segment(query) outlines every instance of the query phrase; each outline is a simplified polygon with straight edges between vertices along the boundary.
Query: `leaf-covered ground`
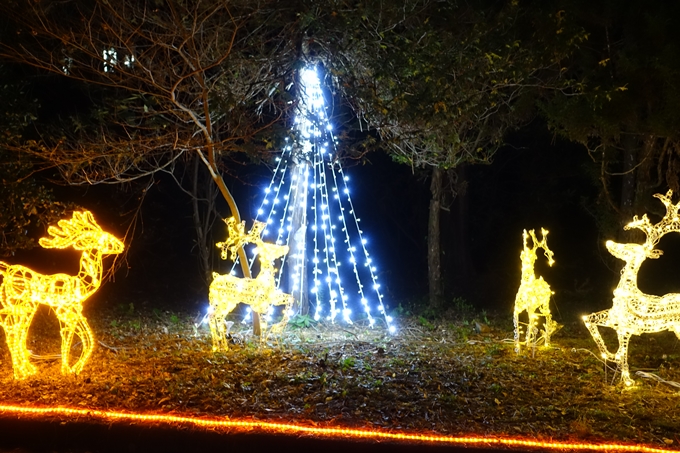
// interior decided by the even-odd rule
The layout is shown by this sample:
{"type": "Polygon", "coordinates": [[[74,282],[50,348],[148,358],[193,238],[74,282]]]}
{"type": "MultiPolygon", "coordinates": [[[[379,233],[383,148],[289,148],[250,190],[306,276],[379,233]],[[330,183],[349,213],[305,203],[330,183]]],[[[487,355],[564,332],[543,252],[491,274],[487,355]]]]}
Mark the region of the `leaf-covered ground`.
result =
{"type": "Polygon", "coordinates": [[[55,317],[45,310],[38,313],[28,342],[40,373],[22,382],[13,379],[9,354],[4,343],[0,349],[0,402],[7,404],[53,405],[133,411],[150,411],[184,415],[244,417],[275,421],[310,421],[331,425],[370,427],[451,434],[510,435],[541,439],[603,441],[618,441],[677,448],[680,442],[680,392],[671,382],[680,382],[680,350],[676,337],[670,333],[634,337],[630,350],[631,371],[639,385],[627,390],[594,354],[595,346],[586,329],[577,323],[566,325],[554,335],[553,348],[524,349],[519,356],[513,351],[511,322],[507,319],[440,318],[406,317],[399,320],[399,335],[389,337],[383,329],[368,329],[359,323],[349,326],[313,324],[307,327],[292,327],[263,346],[252,338],[247,327],[237,322],[230,351],[213,354],[209,329],[197,317],[157,310],[141,313],[131,308],[89,317],[99,343],[89,363],[78,377],[59,374],[59,336],[55,317]],[[667,382],[634,375],[637,369],[654,374],[667,382]]]}

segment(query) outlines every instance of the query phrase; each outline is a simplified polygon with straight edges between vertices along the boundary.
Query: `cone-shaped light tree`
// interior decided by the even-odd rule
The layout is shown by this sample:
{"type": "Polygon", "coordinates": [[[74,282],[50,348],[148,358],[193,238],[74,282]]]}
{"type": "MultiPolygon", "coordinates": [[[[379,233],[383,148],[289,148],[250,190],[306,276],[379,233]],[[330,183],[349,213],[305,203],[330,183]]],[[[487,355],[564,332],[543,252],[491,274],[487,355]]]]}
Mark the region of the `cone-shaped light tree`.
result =
{"type": "Polygon", "coordinates": [[[370,327],[379,320],[393,333],[396,329],[387,311],[377,274],[377,265],[369,251],[369,242],[353,204],[350,175],[344,169],[338,155],[338,141],[329,115],[319,68],[312,64],[299,71],[299,97],[291,137],[281,151],[272,179],[264,190],[262,201],[257,213],[257,220],[267,224],[262,236],[269,241],[289,246],[290,252],[284,259],[276,282],[296,298],[296,313],[307,314],[312,307],[314,319],[351,323],[357,319],[365,319],[370,327]]]}

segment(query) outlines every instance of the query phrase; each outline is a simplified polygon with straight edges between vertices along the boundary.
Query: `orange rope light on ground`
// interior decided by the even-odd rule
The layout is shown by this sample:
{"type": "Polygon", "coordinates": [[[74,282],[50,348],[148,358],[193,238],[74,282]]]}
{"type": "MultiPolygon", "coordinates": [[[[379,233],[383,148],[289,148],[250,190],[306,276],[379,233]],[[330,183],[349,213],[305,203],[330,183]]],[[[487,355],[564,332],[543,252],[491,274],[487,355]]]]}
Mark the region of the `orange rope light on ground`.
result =
{"type": "Polygon", "coordinates": [[[542,248],[550,266],[554,265],[553,253],[547,245],[548,230],[541,228],[542,240],[538,240],[534,230],[523,230],[523,249],[520,255],[522,266],[521,282],[516,297],[514,311],[514,329],[515,351],[519,353],[520,345],[521,326],[519,324],[519,315],[526,310],[528,317],[528,321],[524,344],[528,346],[537,341],[538,324],[538,316],[544,316],[544,336],[545,346],[550,346],[550,335],[555,329],[555,324],[552,320],[549,304],[551,296],[554,294],[549,285],[542,277],[535,277],[534,264],[537,258],[537,250],[542,248]],[[528,242],[530,236],[532,240],[532,247],[529,247],[528,242]]]}
{"type": "Polygon", "coordinates": [[[71,220],[60,220],[57,226],[49,226],[48,237],[39,239],[41,247],[61,249],[71,247],[82,252],[79,273],[74,276],[63,274],[43,275],[21,265],[12,265],[0,261],[0,275],[2,279],[0,286],[0,324],[4,330],[12,361],[15,379],[22,379],[35,373],[36,369],[29,361],[30,353],[25,345],[32,320],[40,304],[50,306],[55,312],[60,324],[62,368],[63,373],[79,373],[90,356],[94,345],[94,336],[82,312],[83,304],[101,285],[103,256],[122,253],[125,244],[100,228],[89,211],[74,212],[71,220]],[[82,344],[82,351],[77,361],[70,366],[70,353],[74,336],[78,336],[82,344]]]}
{"type": "Polygon", "coordinates": [[[252,433],[257,432],[290,435],[306,435],[331,439],[344,439],[382,441],[386,440],[427,444],[470,447],[508,447],[518,449],[535,448],[549,450],[640,452],[641,453],[679,453],[675,450],[639,445],[606,443],[543,441],[509,437],[465,436],[448,436],[431,434],[405,433],[391,431],[332,427],[321,427],[285,422],[280,423],[252,420],[226,419],[212,419],[151,413],[128,413],[124,412],[62,407],[29,407],[9,405],[0,405],[0,415],[28,416],[33,418],[63,416],[74,418],[84,418],[106,422],[135,422],[152,424],[179,425],[222,431],[229,433],[252,433]]]}

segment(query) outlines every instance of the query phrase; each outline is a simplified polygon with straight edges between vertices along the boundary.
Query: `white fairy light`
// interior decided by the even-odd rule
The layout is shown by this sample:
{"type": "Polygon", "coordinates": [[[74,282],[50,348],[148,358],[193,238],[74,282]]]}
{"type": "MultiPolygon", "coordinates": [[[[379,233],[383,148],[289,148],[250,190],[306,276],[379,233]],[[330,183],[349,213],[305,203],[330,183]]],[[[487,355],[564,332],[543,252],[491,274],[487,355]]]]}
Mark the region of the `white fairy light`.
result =
{"type": "MultiPolygon", "coordinates": [[[[257,211],[259,220],[276,226],[270,230],[277,235],[276,242],[289,245],[292,237],[300,233],[308,239],[304,239],[305,255],[289,254],[279,268],[283,271],[286,266],[292,273],[288,284],[307,285],[315,320],[323,318],[333,321],[339,316],[343,322],[352,323],[352,318],[359,313],[368,321],[369,327],[376,324],[375,314],[380,313],[389,332],[394,333],[396,329],[386,311],[376,272],[368,253],[367,243],[355,214],[351,198],[350,178],[345,174],[339,160],[335,158],[339,141],[333,134],[333,126],[325,112],[323,92],[316,69],[312,67],[300,71],[300,99],[298,113],[294,119],[295,141],[283,145],[272,180],[264,192],[265,198],[257,211]],[[306,223],[301,224],[295,213],[307,210],[306,223]],[[275,214],[273,207],[278,204],[280,214],[275,214]],[[338,239],[344,243],[342,247],[335,246],[338,239]],[[305,259],[309,264],[309,269],[302,265],[305,259]],[[267,198],[273,192],[276,196],[267,198]],[[304,192],[307,196],[297,196],[304,192]],[[287,205],[281,210],[281,204],[287,205]]],[[[281,284],[280,273],[276,284],[281,284]]],[[[286,288],[287,293],[293,288],[286,288]]]]}

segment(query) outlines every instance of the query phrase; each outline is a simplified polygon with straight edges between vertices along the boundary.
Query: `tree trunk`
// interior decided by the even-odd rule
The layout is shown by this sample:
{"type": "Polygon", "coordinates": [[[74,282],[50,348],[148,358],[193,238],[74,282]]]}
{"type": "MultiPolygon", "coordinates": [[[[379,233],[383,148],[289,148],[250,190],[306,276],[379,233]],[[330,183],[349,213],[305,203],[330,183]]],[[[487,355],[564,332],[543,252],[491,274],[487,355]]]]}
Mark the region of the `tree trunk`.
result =
{"type": "Polygon", "coordinates": [[[209,232],[212,225],[211,215],[216,193],[213,189],[212,183],[207,184],[205,194],[200,190],[201,182],[205,183],[208,181],[202,180],[205,175],[201,172],[202,168],[202,164],[198,159],[194,159],[193,177],[191,189],[194,227],[196,234],[196,245],[198,252],[201,269],[206,286],[209,286],[212,280],[211,249],[211,244],[209,244],[209,232]],[[201,208],[201,199],[205,197],[205,205],[203,211],[201,208]]]}
{"type": "Polygon", "coordinates": [[[433,168],[432,177],[430,189],[431,193],[431,198],[429,210],[428,235],[428,266],[430,307],[433,309],[440,309],[443,305],[443,284],[441,274],[440,226],[440,213],[443,194],[443,171],[438,168],[433,168]]]}
{"type": "Polygon", "coordinates": [[[306,247],[306,225],[307,191],[301,184],[305,179],[306,163],[295,163],[291,171],[297,175],[298,188],[295,192],[293,203],[293,211],[291,224],[293,233],[290,240],[290,247],[288,256],[292,258],[287,260],[290,264],[288,270],[289,290],[295,301],[293,309],[296,314],[305,315],[309,314],[309,306],[307,282],[307,270],[306,266],[307,260],[305,255],[306,247]]]}
{"type": "MultiPolygon", "coordinates": [[[[199,156],[206,166],[213,180],[216,184],[222,195],[229,206],[232,215],[239,224],[242,220],[236,203],[217,168],[214,147],[209,134],[207,135],[208,145],[206,154],[199,150],[198,152],[199,156]]],[[[245,278],[252,278],[245,251],[242,246],[238,251],[239,260],[243,274],[245,278]]],[[[259,314],[253,311],[252,313],[253,321],[253,336],[261,337],[261,330],[259,314]]]]}
{"type": "MultiPolygon", "coordinates": [[[[636,194],[636,171],[635,169],[637,161],[637,146],[635,138],[631,136],[624,136],[622,141],[623,149],[623,172],[621,186],[620,210],[622,217],[620,220],[622,224],[621,226],[625,225],[633,219],[636,194]]],[[[634,240],[637,236],[636,232],[632,231],[624,231],[623,228],[619,230],[623,240],[627,242],[634,240]]]]}
{"type": "Polygon", "coordinates": [[[468,294],[471,289],[471,282],[473,275],[469,260],[468,245],[468,221],[467,223],[468,203],[466,173],[466,164],[461,164],[456,168],[455,183],[453,196],[455,197],[454,203],[455,209],[452,213],[453,222],[452,229],[454,234],[452,249],[454,253],[452,260],[454,264],[453,268],[457,285],[457,289],[464,294],[468,294]]]}

